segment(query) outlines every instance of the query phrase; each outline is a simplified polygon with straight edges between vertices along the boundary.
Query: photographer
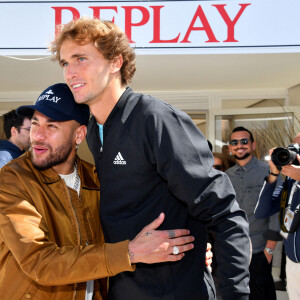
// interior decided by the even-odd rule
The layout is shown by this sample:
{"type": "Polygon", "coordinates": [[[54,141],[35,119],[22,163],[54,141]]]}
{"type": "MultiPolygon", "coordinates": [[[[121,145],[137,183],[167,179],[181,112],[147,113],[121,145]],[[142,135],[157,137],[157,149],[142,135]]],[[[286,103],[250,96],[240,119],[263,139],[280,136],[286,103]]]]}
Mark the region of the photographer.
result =
{"type": "MultiPolygon", "coordinates": [[[[261,191],[255,213],[256,218],[265,218],[274,214],[280,211],[280,218],[281,234],[284,238],[284,242],[286,257],[287,290],[290,299],[300,299],[300,286],[299,284],[300,276],[300,214],[299,210],[300,204],[300,165],[299,167],[300,158],[298,145],[295,145],[297,155],[295,160],[291,163],[283,166],[278,163],[274,156],[272,158],[269,162],[270,170],[269,175],[266,179],[261,191]],[[287,176],[282,185],[275,189],[278,176],[280,172],[277,166],[281,166],[281,173],[286,176],[287,176]]],[[[300,144],[300,133],[298,133],[293,142],[300,144]]],[[[271,156],[275,149],[270,149],[270,155],[271,156]]]]}

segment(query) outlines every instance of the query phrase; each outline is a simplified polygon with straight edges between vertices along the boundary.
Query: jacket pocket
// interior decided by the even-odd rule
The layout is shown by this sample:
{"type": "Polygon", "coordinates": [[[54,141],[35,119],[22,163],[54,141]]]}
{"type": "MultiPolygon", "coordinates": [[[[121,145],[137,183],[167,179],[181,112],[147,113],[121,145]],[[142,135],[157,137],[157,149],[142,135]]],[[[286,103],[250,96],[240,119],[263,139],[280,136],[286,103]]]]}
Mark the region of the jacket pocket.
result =
{"type": "MultiPolygon", "coordinates": [[[[28,295],[25,299],[26,292],[32,284],[32,279],[25,275],[25,274],[20,268],[18,264],[15,259],[11,253],[9,253],[5,263],[1,268],[1,276],[2,278],[0,282],[0,300],[21,300],[26,299],[26,300],[30,299],[28,295]]],[[[33,295],[36,292],[32,291],[32,292],[33,295]]]]}

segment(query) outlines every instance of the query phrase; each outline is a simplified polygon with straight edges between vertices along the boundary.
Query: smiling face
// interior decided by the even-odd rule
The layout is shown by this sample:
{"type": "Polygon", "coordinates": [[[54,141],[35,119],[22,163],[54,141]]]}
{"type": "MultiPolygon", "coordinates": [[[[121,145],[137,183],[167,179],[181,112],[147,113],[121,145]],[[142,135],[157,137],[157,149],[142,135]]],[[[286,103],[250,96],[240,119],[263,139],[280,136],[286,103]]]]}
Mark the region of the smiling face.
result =
{"type": "Polygon", "coordinates": [[[31,122],[30,138],[31,142],[31,152],[33,165],[38,169],[46,169],[52,167],[58,174],[64,174],[63,170],[65,170],[68,163],[73,165],[76,153],[75,148],[76,142],[76,129],[80,126],[75,120],[60,122],[52,120],[35,110],[31,122]]]}
{"type": "Polygon", "coordinates": [[[67,39],[62,44],[60,50],[60,63],[63,68],[64,76],[65,80],[72,92],[77,103],[84,103],[89,105],[94,102],[100,99],[108,87],[112,73],[112,63],[106,60],[96,47],[91,43],[80,45],[71,40],[67,39]]]}
{"type": "Polygon", "coordinates": [[[250,134],[246,131],[238,131],[233,133],[232,132],[230,140],[238,140],[238,144],[236,145],[229,145],[230,150],[232,154],[236,159],[238,164],[245,164],[249,161],[250,161],[253,155],[253,153],[255,149],[255,142],[252,142],[250,138],[250,134]],[[248,139],[248,143],[246,144],[241,144],[241,139],[248,139]]]}

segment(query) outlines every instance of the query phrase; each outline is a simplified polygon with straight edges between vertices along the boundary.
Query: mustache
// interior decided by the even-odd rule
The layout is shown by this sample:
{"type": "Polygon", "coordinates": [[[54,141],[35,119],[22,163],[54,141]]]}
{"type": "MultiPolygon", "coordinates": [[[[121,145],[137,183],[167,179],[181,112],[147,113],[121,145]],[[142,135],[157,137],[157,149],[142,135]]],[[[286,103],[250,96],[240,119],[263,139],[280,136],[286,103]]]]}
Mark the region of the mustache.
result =
{"type": "Polygon", "coordinates": [[[31,145],[31,149],[34,147],[39,146],[47,148],[50,150],[52,150],[52,146],[50,144],[43,142],[32,142],[31,145]]]}

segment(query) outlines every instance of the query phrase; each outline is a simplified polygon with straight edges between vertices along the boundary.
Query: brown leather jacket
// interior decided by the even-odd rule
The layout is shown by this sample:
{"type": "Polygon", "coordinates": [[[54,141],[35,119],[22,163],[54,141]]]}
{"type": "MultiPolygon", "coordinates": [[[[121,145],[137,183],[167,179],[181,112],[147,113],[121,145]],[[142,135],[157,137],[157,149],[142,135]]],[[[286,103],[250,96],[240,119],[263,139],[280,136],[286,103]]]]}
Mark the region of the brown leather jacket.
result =
{"type": "MultiPolygon", "coordinates": [[[[34,168],[31,162],[29,151],[22,156],[2,167],[0,171],[0,300],[7,300],[32,299],[37,300],[84,299],[86,281],[113,275],[125,271],[133,271],[128,254],[128,241],[112,244],[104,243],[99,217],[99,184],[95,170],[93,166],[77,158],[78,171],[81,179],[81,189],[79,199],[77,192],[67,186],[57,173],[52,169],[40,171],[34,168]]],[[[94,299],[101,299],[98,293],[94,299]]]]}

